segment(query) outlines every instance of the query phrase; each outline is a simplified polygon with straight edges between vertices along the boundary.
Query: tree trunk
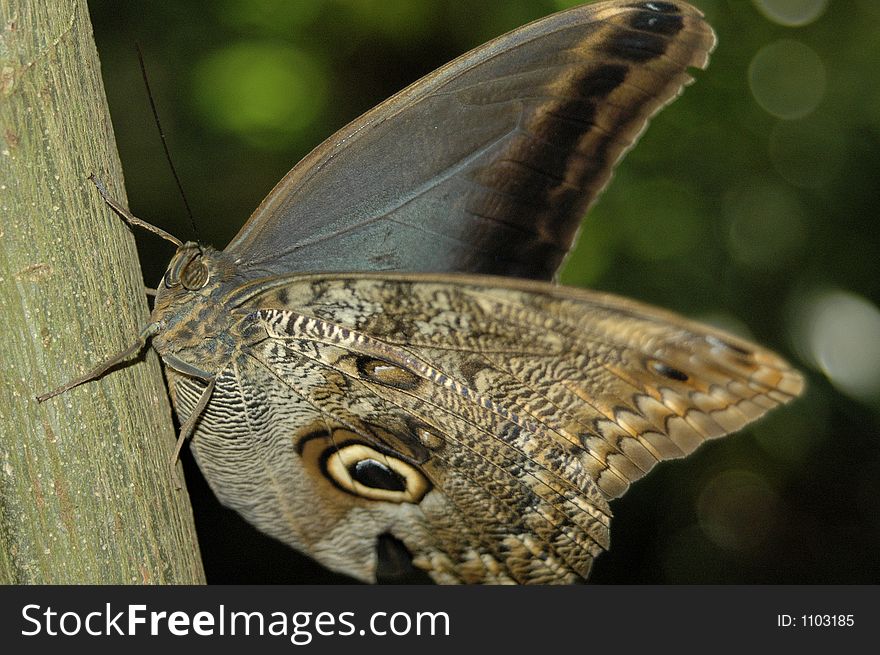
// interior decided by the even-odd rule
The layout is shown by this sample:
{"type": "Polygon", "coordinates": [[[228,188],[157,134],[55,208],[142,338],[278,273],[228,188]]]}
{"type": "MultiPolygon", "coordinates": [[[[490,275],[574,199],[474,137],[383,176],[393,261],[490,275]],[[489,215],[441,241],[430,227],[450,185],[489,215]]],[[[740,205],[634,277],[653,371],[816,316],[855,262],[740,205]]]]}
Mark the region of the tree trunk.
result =
{"type": "Polygon", "coordinates": [[[0,0],[0,265],[0,364],[2,371],[0,401],[0,583],[200,583],[205,581],[186,490],[176,490],[168,463],[174,442],[173,424],[157,358],[151,351],[142,362],[123,368],[38,405],[34,397],[75,377],[131,343],[147,320],[148,310],[133,238],[127,227],[105,206],[87,177],[93,172],[106,182],[112,196],[125,203],[123,180],[85,0],[0,0]]]}

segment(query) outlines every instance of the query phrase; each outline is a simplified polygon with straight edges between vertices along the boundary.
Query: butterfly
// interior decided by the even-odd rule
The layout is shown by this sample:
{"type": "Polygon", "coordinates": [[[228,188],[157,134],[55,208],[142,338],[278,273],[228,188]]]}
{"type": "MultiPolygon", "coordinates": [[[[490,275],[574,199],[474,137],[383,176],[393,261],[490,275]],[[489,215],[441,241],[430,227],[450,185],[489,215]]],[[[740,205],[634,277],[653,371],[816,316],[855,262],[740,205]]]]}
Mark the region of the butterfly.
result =
{"type": "MultiPolygon", "coordinates": [[[[609,546],[610,503],[661,461],[686,456],[705,441],[733,432],[801,393],[802,376],[776,354],[731,335],[632,300],[553,284],[584,215],[653,114],[691,83],[688,68],[705,66],[716,39],[699,12],[683,2],[616,0],[577,7],[531,23],[471,51],[410,86],[334,134],[286,174],[222,252],[194,242],[180,243],[159,287],[150,322],[127,356],[149,340],[163,360],[180,428],[215,495],[256,527],[332,569],[368,582],[375,581],[379,550],[390,543],[438,583],[569,583],[587,578],[594,559],[609,546]]],[[[40,399],[94,377],[94,371],[40,399]]]]}

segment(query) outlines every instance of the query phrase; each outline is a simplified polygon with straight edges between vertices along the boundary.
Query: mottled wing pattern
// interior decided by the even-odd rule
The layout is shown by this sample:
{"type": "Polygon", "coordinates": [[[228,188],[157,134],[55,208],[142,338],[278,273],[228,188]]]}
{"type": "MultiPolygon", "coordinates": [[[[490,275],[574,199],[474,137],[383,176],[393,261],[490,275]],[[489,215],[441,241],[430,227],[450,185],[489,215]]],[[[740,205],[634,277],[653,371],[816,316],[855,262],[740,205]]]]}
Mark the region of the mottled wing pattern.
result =
{"type": "Polygon", "coordinates": [[[336,133],[293,168],[267,197],[226,249],[249,275],[331,271],[380,270],[483,273],[551,280],[572,243],[585,211],[610,179],[613,166],[646,126],[647,120],[691,81],[686,69],[705,66],[715,35],[696,10],[682,2],[615,1],[577,7],[534,22],[474,50],[410,86],[336,133]]]}
{"type": "MultiPolygon", "coordinates": [[[[609,501],[663,460],[685,456],[705,441],[738,429],[801,392],[802,377],[772,352],[669,313],[611,296],[538,283],[479,277],[401,275],[388,276],[310,276],[254,285],[235,299],[245,346],[221,375],[192,447],[219,497],[259,527],[306,552],[328,566],[366,580],[375,580],[375,542],[387,533],[405,543],[418,565],[440,582],[569,582],[586,577],[593,559],[608,546],[609,501]]],[[[177,386],[177,407],[192,407],[199,393],[194,382],[177,386]]]]}

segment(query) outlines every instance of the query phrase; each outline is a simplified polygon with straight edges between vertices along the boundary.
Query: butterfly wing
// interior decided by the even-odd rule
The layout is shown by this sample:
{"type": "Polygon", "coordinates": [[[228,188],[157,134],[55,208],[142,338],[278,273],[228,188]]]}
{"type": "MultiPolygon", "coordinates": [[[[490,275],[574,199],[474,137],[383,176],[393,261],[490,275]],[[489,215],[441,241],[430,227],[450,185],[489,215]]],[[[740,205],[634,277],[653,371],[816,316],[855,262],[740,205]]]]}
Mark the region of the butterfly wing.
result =
{"type": "MultiPolygon", "coordinates": [[[[333,568],[365,580],[375,580],[376,541],[386,534],[404,543],[416,564],[440,582],[568,582],[586,577],[593,559],[608,545],[609,503],[661,460],[685,456],[705,441],[738,429],[800,393],[803,380],[781,358],[762,348],[675,315],[617,297],[534,282],[470,276],[384,275],[303,276],[250,285],[229,300],[239,317],[243,347],[221,376],[191,445],[204,472],[221,501],[243,513],[252,523],[333,568]]],[[[192,407],[199,393],[195,383],[173,384],[178,408],[192,407]]]]}
{"type": "Polygon", "coordinates": [[[674,98],[690,80],[686,68],[705,65],[715,37],[697,10],[681,2],[614,1],[573,8],[535,22],[485,44],[423,78],[337,132],[294,167],[271,192],[226,249],[250,277],[297,272],[368,270],[453,271],[551,279],[571,246],[585,211],[609,180],[614,165],[642,131],[649,117],[674,98]]]}

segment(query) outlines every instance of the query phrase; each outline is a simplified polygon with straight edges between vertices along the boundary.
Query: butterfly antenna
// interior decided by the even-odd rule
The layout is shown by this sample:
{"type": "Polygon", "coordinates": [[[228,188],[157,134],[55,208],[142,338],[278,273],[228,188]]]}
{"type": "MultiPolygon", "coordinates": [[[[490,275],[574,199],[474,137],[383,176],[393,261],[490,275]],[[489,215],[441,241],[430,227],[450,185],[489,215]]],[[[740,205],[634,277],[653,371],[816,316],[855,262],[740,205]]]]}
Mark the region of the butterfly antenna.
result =
{"type": "Polygon", "coordinates": [[[181,241],[169,233],[135,216],[128,210],[112,198],[101,180],[97,178],[94,174],[90,174],[89,178],[93,183],[104,201],[114,212],[122,218],[130,225],[142,228],[172,243],[177,247],[184,245],[181,241]]]}
{"type": "Polygon", "coordinates": [[[138,42],[135,43],[138,60],[149,102],[156,126],[158,130],[166,158],[186,209],[194,233],[198,239],[198,229],[190,206],[175,166],[173,162],[165,134],[160,119],[148,77],[142,51],[138,42]]]}

